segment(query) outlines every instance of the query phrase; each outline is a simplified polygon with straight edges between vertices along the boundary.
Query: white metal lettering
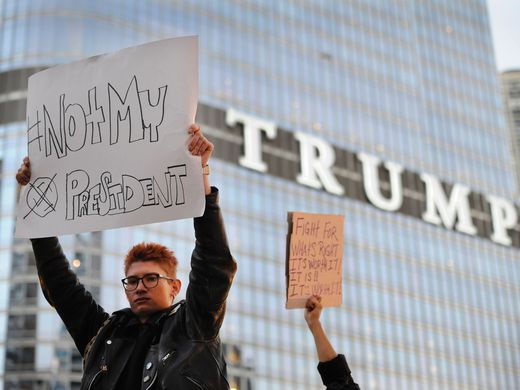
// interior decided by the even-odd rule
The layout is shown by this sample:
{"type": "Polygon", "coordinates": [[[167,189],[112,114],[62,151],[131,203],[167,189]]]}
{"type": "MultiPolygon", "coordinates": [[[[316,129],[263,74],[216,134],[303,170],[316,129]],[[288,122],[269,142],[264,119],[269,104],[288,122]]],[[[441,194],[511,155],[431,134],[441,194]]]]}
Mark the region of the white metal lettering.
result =
{"type": "Polygon", "coordinates": [[[457,217],[457,223],[455,227],[457,231],[476,236],[477,230],[471,219],[468,197],[470,190],[468,187],[460,184],[454,184],[448,201],[440,183],[438,179],[431,175],[422,173],[420,177],[424,182],[426,186],[426,203],[427,209],[422,215],[423,220],[432,224],[439,225],[443,224],[447,228],[452,229],[457,217]]]}
{"type": "Polygon", "coordinates": [[[332,173],[331,168],[335,161],[335,154],[331,145],[324,141],[316,137],[300,132],[295,132],[294,135],[299,142],[300,146],[300,166],[301,172],[296,179],[298,183],[318,189],[324,188],[328,192],[337,195],[344,195],[344,189],[340,184],[332,173]]]}
{"type": "Polygon", "coordinates": [[[491,236],[491,240],[497,243],[508,246],[512,244],[511,238],[508,234],[507,229],[512,228],[517,224],[518,216],[514,205],[505,199],[488,194],[487,199],[489,201],[491,209],[491,217],[493,229],[493,232],[491,236]]]}
{"type": "Polygon", "coordinates": [[[228,109],[226,112],[226,124],[229,126],[234,126],[238,123],[242,123],[244,131],[244,155],[239,158],[239,164],[245,167],[261,172],[267,172],[268,168],[266,163],[262,160],[261,149],[261,131],[264,131],[266,135],[269,139],[274,139],[278,133],[275,124],[272,122],[263,120],[240,112],[233,109],[228,109]]]}
{"type": "Polygon", "coordinates": [[[390,198],[388,199],[383,196],[380,191],[378,173],[378,166],[381,162],[381,160],[374,156],[363,153],[358,153],[357,156],[362,163],[363,173],[363,182],[365,193],[370,202],[375,206],[386,211],[396,211],[402,206],[403,200],[403,193],[401,175],[403,168],[400,164],[389,162],[384,163],[385,168],[389,170],[390,188],[390,198]]]}

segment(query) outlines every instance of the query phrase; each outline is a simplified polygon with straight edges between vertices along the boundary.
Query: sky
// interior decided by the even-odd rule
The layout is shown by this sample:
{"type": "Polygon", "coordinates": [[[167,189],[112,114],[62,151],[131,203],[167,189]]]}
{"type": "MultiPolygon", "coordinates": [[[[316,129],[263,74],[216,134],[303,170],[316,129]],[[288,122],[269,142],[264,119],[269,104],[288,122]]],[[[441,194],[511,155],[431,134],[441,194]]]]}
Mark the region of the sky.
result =
{"type": "Polygon", "coordinates": [[[487,0],[493,38],[495,53],[495,58],[497,69],[501,72],[514,69],[520,70],[520,0],[487,0]]]}

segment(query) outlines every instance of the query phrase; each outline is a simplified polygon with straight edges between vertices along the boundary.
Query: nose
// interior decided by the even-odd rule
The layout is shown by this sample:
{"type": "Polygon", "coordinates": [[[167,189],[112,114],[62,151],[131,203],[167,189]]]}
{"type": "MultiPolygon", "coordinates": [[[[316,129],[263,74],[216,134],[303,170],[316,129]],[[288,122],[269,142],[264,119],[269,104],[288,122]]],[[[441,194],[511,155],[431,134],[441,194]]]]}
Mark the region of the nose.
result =
{"type": "Polygon", "coordinates": [[[145,287],[143,279],[139,279],[138,282],[136,289],[135,288],[134,292],[144,291],[146,291],[149,290],[145,287]]]}

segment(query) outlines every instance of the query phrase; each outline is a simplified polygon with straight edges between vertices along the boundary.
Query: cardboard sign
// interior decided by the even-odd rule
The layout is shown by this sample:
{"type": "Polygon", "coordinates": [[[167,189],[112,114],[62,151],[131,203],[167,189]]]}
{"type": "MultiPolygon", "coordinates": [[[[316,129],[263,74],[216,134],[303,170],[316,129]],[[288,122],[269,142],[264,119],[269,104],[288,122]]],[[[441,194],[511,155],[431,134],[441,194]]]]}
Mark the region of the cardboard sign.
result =
{"type": "Polygon", "coordinates": [[[288,212],[289,232],[287,239],[286,268],[286,309],[304,308],[307,300],[311,295],[318,295],[322,297],[322,306],[339,306],[342,302],[342,279],[343,233],[344,217],[339,215],[313,214],[297,212],[288,212]]]}
{"type": "Polygon", "coordinates": [[[187,150],[188,128],[195,118],[198,95],[198,37],[187,37],[163,40],[48,69],[29,78],[27,106],[27,142],[32,174],[31,181],[22,192],[18,208],[16,237],[42,237],[68,233],[75,233],[156,222],[202,215],[205,202],[200,157],[191,156],[187,150]]]}

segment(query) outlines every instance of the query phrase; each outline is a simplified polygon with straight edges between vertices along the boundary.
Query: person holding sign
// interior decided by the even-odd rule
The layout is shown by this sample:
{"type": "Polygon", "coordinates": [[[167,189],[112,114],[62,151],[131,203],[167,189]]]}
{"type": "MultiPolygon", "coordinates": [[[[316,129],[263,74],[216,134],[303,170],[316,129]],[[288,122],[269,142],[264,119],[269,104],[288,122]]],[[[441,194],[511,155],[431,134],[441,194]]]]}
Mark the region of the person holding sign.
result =
{"type": "Polygon", "coordinates": [[[348,365],[345,356],[341,354],[337,354],[330,342],[321,324],[320,319],[322,309],[321,296],[314,295],[307,299],[304,315],[305,319],[314,339],[319,360],[318,369],[324,384],[328,390],[360,390],[359,386],[354,382],[348,365]]]}
{"type": "MultiPolygon", "coordinates": [[[[229,389],[219,335],[226,307],[226,300],[237,267],[229,249],[218,200],[218,189],[210,186],[208,162],[214,147],[202,134],[198,125],[189,127],[190,138],[188,148],[192,155],[201,156],[206,203],[204,214],[194,220],[195,246],[191,259],[191,272],[185,300],[171,305],[181,288],[181,282],[176,277],[177,261],[171,250],[159,244],[141,243],[131,248],[125,259],[125,278],[121,280],[131,308],[116,311],[111,316],[97,303],[72,271],[56,237],[31,239],[42,289],[47,300],[55,308],[65,324],[84,360],[84,368],[81,389],[192,389],[196,388],[215,389],[229,389]]],[[[26,157],[16,176],[19,185],[27,185],[31,176],[30,161],[26,157]]]]}

